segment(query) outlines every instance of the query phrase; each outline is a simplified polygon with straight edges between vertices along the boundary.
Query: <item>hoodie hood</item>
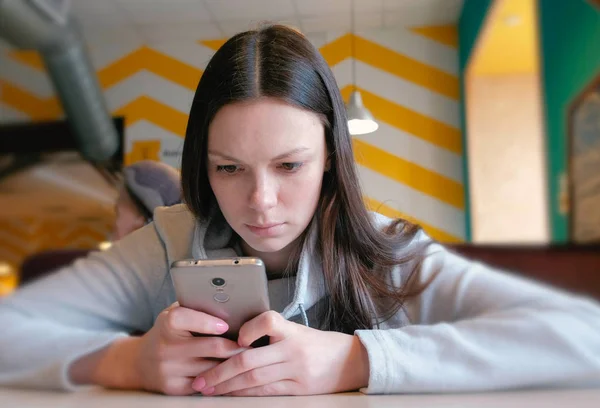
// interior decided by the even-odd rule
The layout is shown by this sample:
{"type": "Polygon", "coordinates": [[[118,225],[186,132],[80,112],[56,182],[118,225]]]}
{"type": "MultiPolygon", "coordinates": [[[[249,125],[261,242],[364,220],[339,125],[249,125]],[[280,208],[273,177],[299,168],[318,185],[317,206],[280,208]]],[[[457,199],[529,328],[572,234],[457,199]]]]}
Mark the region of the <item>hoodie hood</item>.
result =
{"type": "MultiPolygon", "coordinates": [[[[317,249],[318,231],[316,223],[312,222],[309,227],[308,236],[301,253],[297,272],[295,276],[295,289],[291,302],[285,307],[281,313],[284,318],[289,319],[300,314],[304,324],[308,326],[308,319],[305,312],[325,296],[323,270],[320,256],[317,249]]],[[[223,257],[234,257],[239,255],[231,245],[234,232],[218,208],[212,208],[210,216],[207,220],[196,222],[192,244],[192,256],[196,259],[209,259],[223,257]]]]}

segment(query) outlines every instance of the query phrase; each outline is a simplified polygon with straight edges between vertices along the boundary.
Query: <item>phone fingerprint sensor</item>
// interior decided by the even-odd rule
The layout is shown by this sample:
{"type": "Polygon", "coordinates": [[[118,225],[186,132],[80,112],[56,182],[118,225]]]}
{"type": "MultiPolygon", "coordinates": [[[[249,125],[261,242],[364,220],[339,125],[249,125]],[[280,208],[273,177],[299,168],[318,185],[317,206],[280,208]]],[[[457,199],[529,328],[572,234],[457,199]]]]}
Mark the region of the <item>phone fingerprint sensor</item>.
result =
{"type": "Polygon", "coordinates": [[[213,297],[215,301],[219,302],[220,303],[225,303],[225,302],[229,301],[230,297],[225,293],[216,293],[213,297]]]}

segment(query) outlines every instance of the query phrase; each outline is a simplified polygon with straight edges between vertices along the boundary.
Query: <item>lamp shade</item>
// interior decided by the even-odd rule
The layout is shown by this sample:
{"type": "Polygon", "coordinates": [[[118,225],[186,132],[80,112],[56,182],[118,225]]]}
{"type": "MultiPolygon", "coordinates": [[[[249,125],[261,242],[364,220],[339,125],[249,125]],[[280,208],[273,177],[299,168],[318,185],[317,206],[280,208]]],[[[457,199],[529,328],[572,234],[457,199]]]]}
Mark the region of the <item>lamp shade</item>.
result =
{"type": "Polygon", "coordinates": [[[349,131],[351,135],[357,135],[371,133],[378,129],[378,125],[373,116],[366,108],[363,104],[360,92],[355,90],[351,94],[348,102],[346,106],[349,131]]]}

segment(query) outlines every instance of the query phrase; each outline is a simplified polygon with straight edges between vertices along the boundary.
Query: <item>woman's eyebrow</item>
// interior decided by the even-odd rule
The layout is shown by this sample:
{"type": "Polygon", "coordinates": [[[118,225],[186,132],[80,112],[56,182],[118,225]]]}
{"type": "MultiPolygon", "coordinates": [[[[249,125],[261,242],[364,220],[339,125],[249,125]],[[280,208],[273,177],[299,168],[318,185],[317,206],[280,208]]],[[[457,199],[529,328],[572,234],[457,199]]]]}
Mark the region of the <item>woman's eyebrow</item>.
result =
{"type": "Polygon", "coordinates": [[[302,146],[291,150],[291,151],[284,153],[275,157],[273,160],[280,160],[286,158],[295,154],[310,150],[310,149],[311,148],[302,146]]]}
{"type": "MultiPolygon", "coordinates": [[[[298,153],[304,152],[310,150],[310,147],[301,146],[279,155],[272,159],[275,160],[280,160],[288,157],[298,153]]],[[[223,153],[216,151],[208,150],[208,154],[212,156],[217,156],[224,159],[235,162],[241,162],[241,160],[223,153]]]]}
{"type": "Polygon", "coordinates": [[[208,154],[208,155],[213,156],[217,156],[223,159],[224,159],[231,161],[237,162],[241,161],[231,156],[221,153],[217,151],[210,151],[209,149],[208,154]]]}

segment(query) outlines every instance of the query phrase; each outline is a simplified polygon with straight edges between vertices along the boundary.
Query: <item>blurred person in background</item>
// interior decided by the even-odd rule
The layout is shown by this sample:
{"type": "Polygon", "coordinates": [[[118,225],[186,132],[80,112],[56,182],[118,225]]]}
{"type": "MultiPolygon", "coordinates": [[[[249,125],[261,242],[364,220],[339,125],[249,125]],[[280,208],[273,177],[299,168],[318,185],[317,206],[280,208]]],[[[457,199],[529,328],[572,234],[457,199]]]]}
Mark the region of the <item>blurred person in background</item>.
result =
{"type": "MultiPolygon", "coordinates": [[[[110,237],[111,242],[117,241],[152,221],[154,210],[161,206],[170,206],[181,202],[180,175],[178,170],[164,163],[150,160],[143,160],[123,168],[123,182],[119,189],[119,193],[115,205],[115,217],[110,237]]],[[[19,286],[68,264],[92,251],[91,249],[53,249],[34,254],[25,259],[22,264],[19,275],[19,286]]]]}
{"type": "Polygon", "coordinates": [[[180,175],[176,169],[164,163],[148,160],[144,160],[123,168],[124,182],[120,188],[115,207],[116,216],[113,227],[112,240],[116,241],[152,221],[155,208],[162,206],[170,206],[181,202],[180,175]]]}

